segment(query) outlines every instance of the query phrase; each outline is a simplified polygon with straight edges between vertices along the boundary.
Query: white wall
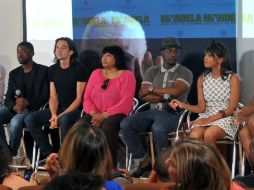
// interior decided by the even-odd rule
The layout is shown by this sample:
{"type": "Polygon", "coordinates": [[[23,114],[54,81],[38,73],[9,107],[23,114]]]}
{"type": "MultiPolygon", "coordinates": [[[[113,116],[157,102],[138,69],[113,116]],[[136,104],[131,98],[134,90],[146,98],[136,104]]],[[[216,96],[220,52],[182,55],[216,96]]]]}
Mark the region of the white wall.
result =
{"type": "MultiPolygon", "coordinates": [[[[22,19],[23,21],[22,14],[22,0],[1,0],[0,3],[0,23],[1,27],[0,32],[0,65],[2,65],[6,70],[6,74],[5,81],[9,80],[8,79],[8,75],[9,71],[18,66],[19,63],[17,62],[16,53],[16,47],[19,42],[23,40],[23,24],[22,19]]],[[[7,82],[4,83],[7,84],[7,82]]]]}

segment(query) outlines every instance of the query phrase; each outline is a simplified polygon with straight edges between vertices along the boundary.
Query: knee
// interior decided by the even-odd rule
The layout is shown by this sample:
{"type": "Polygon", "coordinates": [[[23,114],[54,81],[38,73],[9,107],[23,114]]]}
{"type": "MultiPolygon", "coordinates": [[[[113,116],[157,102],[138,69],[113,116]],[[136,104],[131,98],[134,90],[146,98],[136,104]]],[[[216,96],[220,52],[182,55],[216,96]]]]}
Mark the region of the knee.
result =
{"type": "Polygon", "coordinates": [[[250,130],[254,130],[254,117],[252,117],[247,121],[247,125],[249,129],[250,130]]]}
{"type": "Polygon", "coordinates": [[[10,126],[11,130],[14,129],[21,127],[23,127],[23,118],[22,120],[19,118],[14,118],[16,117],[12,118],[10,122],[10,126]]]}
{"type": "Polygon", "coordinates": [[[189,138],[196,139],[203,139],[203,134],[201,134],[201,133],[194,130],[191,130],[190,135],[189,133],[189,138]]]}
{"type": "Polygon", "coordinates": [[[69,119],[68,115],[65,114],[63,115],[59,118],[59,123],[58,123],[61,128],[64,128],[69,127],[70,123],[70,119],[69,119]]]}
{"type": "Polygon", "coordinates": [[[170,131],[165,130],[164,128],[157,125],[158,126],[152,126],[152,132],[155,139],[159,140],[161,139],[165,139],[165,138],[167,139],[170,132],[170,131]]]}
{"type": "Polygon", "coordinates": [[[130,119],[127,117],[123,119],[120,123],[120,128],[122,132],[125,132],[129,130],[131,125],[130,123],[130,119]]]}
{"type": "Polygon", "coordinates": [[[215,144],[217,139],[216,136],[215,136],[209,132],[205,132],[204,135],[204,141],[205,141],[211,144],[215,144]]]}
{"type": "Polygon", "coordinates": [[[239,135],[241,140],[246,138],[249,134],[247,127],[244,127],[239,131],[239,135]]]}
{"type": "Polygon", "coordinates": [[[33,126],[37,125],[35,124],[36,120],[33,115],[34,114],[28,114],[24,119],[25,126],[29,129],[34,127],[33,126]]]}

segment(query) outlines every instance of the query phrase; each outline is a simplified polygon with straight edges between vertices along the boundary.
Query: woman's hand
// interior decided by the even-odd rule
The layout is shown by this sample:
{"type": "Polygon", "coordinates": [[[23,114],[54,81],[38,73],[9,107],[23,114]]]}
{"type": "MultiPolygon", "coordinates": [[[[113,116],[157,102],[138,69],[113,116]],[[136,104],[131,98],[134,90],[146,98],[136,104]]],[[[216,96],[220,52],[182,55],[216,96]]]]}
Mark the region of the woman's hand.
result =
{"type": "Polygon", "coordinates": [[[131,176],[127,170],[122,168],[117,168],[116,171],[121,172],[124,178],[125,178],[131,183],[133,183],[133,180],[131,176]]]}
{"type": "Polygon", "coordinates": [[[205,126],[209,124],[210,122],[211,124],[211,122],[210,118],[198,118],[200,119],[196,119],[193,124],[193,126],[205,126]]]}
{"type": "Polygon", "coordinates": [[[100,127],[100,126],[106,118],[105,117],[103,113],[96,113],[92,115],[90,116],[92,116],[91,123],[93,126],[100,127]]]}
{"type": "Polygon", "coordinates": [[[173,99],[172,101],[167,104],[174,110],[177,111],[176,107],[177,108],[178,107],[182,109],[183,109],[183,103],[180,101],[176,99],[173,99]]]}
{"type": "Polygon", "coordinates": [[[53,153],[51,154],[47,157],[45,167],[49,174],[51,178],[52,178],[58,175],[60,170],[61,170],[60,162],[59,161],[59,157],[57,153],[53,153]]]}

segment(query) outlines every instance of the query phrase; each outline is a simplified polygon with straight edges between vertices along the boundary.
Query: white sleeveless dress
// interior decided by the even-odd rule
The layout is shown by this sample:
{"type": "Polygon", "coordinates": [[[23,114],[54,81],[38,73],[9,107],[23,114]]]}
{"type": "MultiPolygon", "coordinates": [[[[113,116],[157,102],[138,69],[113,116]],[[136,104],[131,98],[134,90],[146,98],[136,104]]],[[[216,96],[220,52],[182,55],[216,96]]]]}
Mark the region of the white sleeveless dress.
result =
{"type": "MultiPolygon", "coordinates": [[[[219,111],[226,109],[228,107],[230,98],[230,83],[231,73],[225,81],[221,77],[217,79],[212,78],[212,74],[210,72],[205,78],[203,82],[203,88],[204,96],[206,103],[206,109],[204,113],[199,113],[199,118],[207,118],[211,116],[215,115],[219,113],[219,111]]],[[[235,134],[237,129],[236,126],[233,126],[234,118],[235,120],[234,116],[227,116],[229,117],[222,118],[218,120],[212,122],[207,126],[215,125],[219,127],[225,131],[229,138],[233,138],[235,134]]]]}

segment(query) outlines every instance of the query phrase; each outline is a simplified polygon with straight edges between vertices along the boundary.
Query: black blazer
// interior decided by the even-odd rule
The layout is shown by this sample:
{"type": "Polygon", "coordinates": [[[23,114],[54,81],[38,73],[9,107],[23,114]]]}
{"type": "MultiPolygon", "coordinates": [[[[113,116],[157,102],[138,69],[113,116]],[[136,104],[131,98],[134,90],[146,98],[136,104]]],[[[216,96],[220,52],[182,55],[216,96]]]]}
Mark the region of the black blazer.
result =
{"type": "MultiPolygon", "coordinates": [[[[48,76],[47,71],[48,73],[48,67],[43,65],[38,64],[34,62],[33,61],[32,72],[32,82],[30,86],[27,88],[29,89],[27,97],[23,97],[29,100],[29,106],[27,107],[29,111],[36,110],[37,110],[45,104],[49,99],[49,83],[48,76]]],[[[4,104],[8,107],[10,111],[13,111],[13,107],[15,104],[15,91],[17,90],[21,90],[21,96],[24,91],[24,74],[22,66],[20,66],[9,73],[8,87],[4,104]]]]}

